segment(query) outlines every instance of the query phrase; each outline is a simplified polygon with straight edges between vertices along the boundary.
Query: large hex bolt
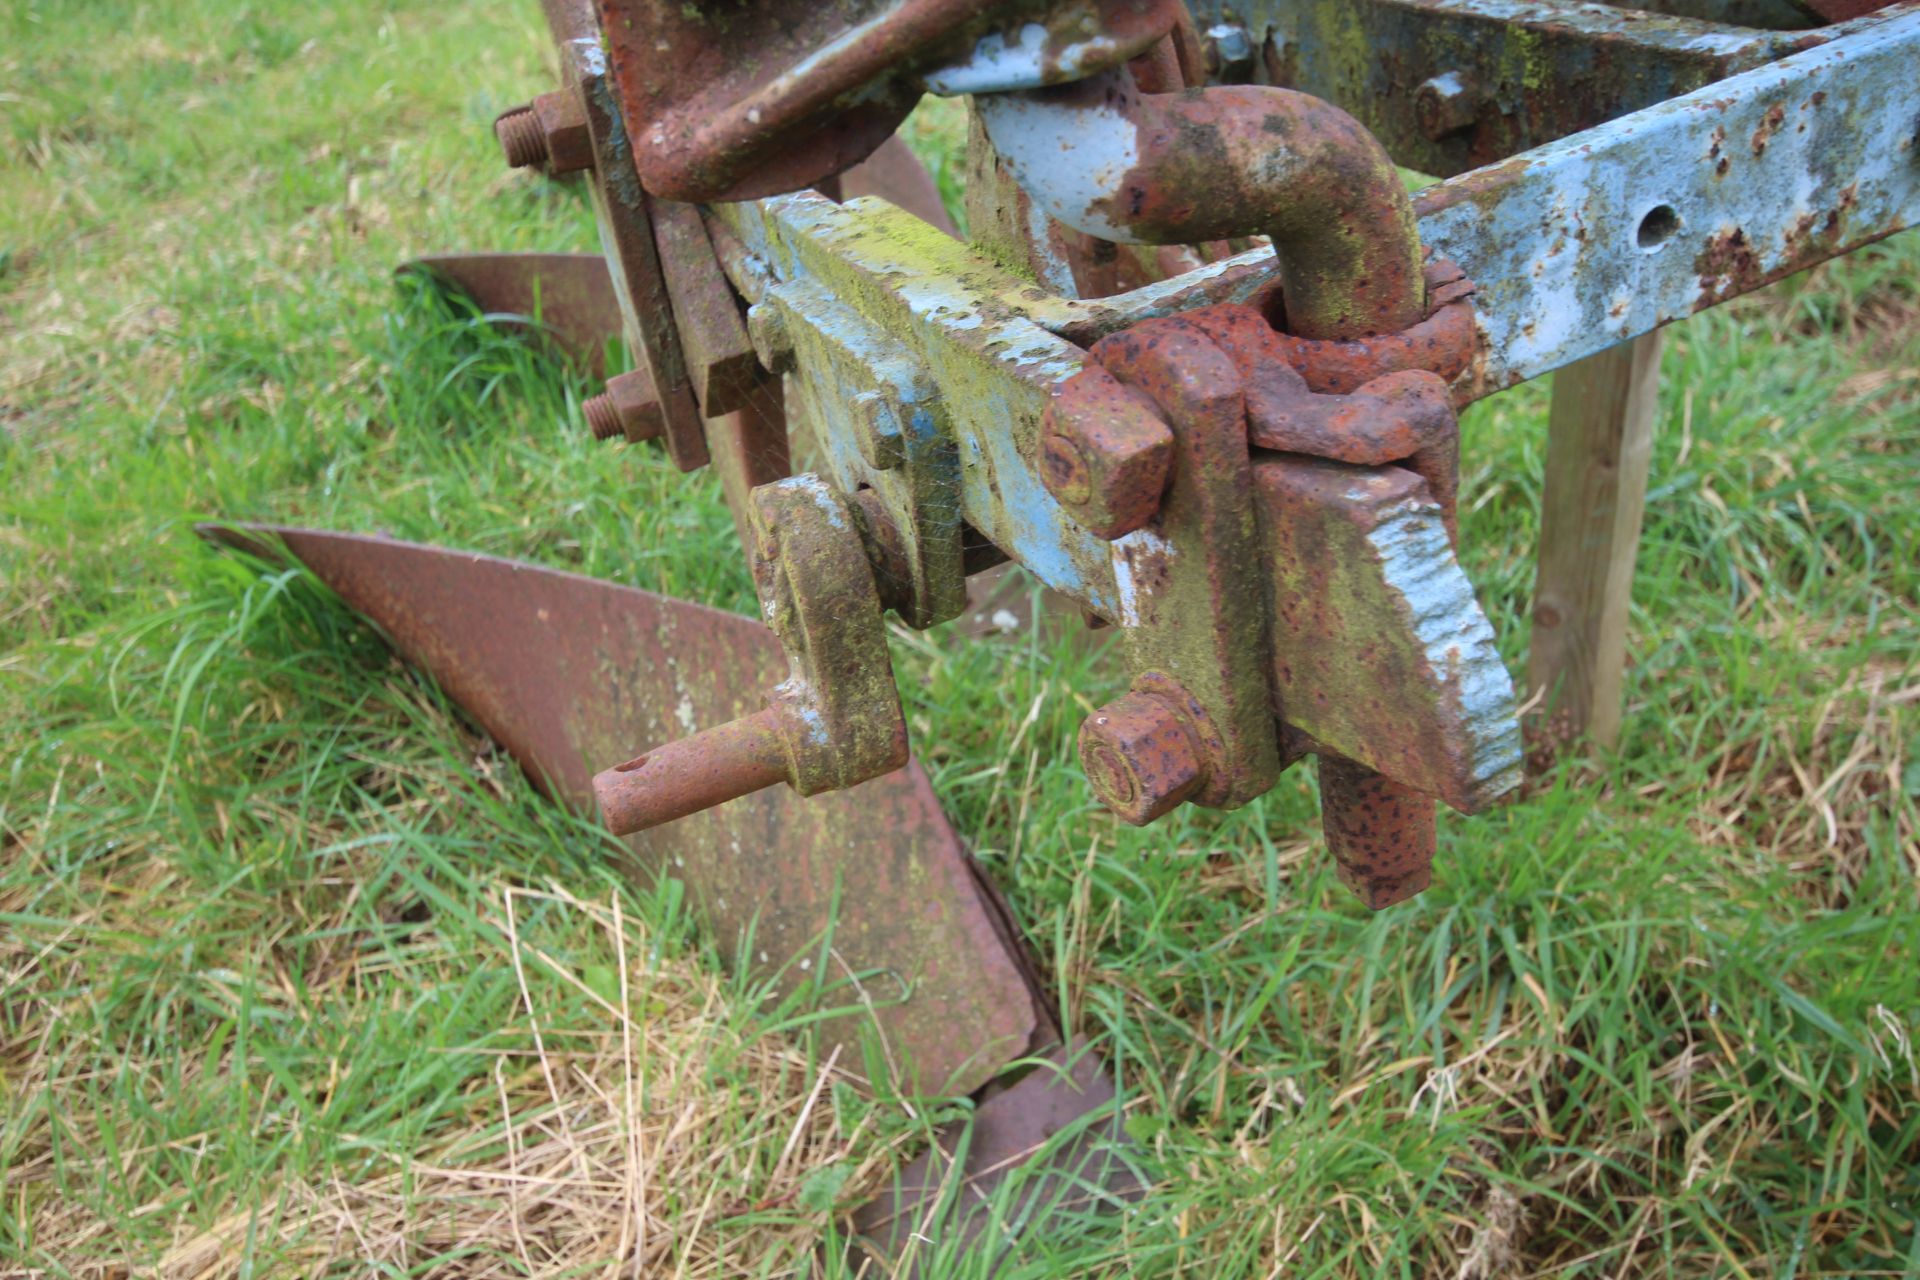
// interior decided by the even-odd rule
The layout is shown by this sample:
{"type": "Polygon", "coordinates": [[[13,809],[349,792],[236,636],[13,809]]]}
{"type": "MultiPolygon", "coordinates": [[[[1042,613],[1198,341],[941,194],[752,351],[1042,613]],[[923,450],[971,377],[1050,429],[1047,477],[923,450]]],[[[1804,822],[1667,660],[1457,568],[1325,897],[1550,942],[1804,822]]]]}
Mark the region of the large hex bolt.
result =
{"type": "Polygon", "coordinates": [[[494,129],[510,168],[538,168],[551,176],[580,171],[593,167],[593,152],[585,105],[578,92],[558,91],[537,97],[530,103],[508,110],[494,121],[494,129]]]}
{"type": "Polygon", "coordinates": [[[1040,446],[1040,473],[1046,488],[1078,522],[1103,539],[1113,540],[1142,527],[1156,514],[1171,471],[1174,440],[1150,398],[1122,384],[1103,368],[1090,365],[1060,384],[1044,414],[1040,446]]]}
{"type": "Polygon", "coordinates": [[[1136,826],[1151,823],[1193,796],[1205,782],[1207,768],[1201,742],[1168,699],[1136,690],[1102,707],[1083,723],[1078,739],[1082,765],[1095,795],[1122,820],[1136,826]]]}
{"type": "Polygon", "coordinates": [[[590,399],[581,408],[594,437],[600,440],[622,437],[629,441],[640,442],[659,438],[665,431],[664,413],[651,378],[643,368],[610,378],[603,393],[590,399]]]}
{"type": "Polygon", "coordinates": [[[1412,790],[1344,757],[1324,753],[1318,760],[1323,830],[1341,879],[1371,910],[1380,910],[1416,896],[1429,886],[1436,847],[1436,803],[1432,796],[1412,790]]]}

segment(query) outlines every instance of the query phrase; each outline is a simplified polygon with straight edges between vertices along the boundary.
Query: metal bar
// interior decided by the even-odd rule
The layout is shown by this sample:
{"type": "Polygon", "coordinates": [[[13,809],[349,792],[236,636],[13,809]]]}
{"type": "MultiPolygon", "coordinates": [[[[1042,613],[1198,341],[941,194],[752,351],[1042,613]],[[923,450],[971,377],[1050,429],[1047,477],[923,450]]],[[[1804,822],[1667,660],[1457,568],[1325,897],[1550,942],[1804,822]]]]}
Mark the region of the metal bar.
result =
{"type": "MultiPolygon", "coordinates": [[[[919,358],[935,392],[923,401],[939,414],[937,426],[958,450],[959,513],[974,529],[1028,568],[1038,579],[1106,617],[1121,617],[1115,566],[1125,553],[1075,522],[1044,486],[1037,468],[1039,421],[1055,388],[1083,367],[1085,352],[1037,324],[1026,311],[1046,304],[1050,296],[901,210],[871,204],[843,207],[815,194],[799,194],[714,207],[748,252],[776,273],[781,286],[832,296],[919,358]]],[[[809,406],[820,435],[854,440],[855,423],[826,417],[842,410],[823,402],[809,406]]],[[[836,473],[847,488],[885,472],[857,475],[858,451],[843,448],[835,456],[836,473]]],[[[747,293],[755,287],[742,263],[733,262],[734,283],[747,293]]]]}
{"type": "Polygon", "coordinates": [[[636,177],[631,146],[612,104],[605,80],[604,59],[596,41],[574,40],[560,45],[563,82],[585,100],[596,164],[589,185],[602,243],[627,330],[628,342],[639,364],[647,369],[661,404],[669,453],[682,470],[694,470],[708,461],[699,410],[688,381],[685,362],[672,324],[662,319],[672,312],[654,238],[649,202],[636,177]]]}
{"type": "Polygon", "coordinates": [[[1266,73],[1271,82],[1329,99],[1360,117],[1401,164],[1431,174],[1450,175],[1518,153],[1679,95],[1792,52],[1795,36],[1560,0],[1293,0],[1266,6],[1266,73]]]}
{"type": "MultiPolygon", "coordinates": [[[[1870,19],[1840,39],[1425,190],[1414,198],[1422,240],[1475,279],[1482,354],[1456,389],[1458,399],[1473,399],[1524,381],[1893,234],[1920,221],[1920,111],[1913,100],[1912,71],[1920,62],[1920,6],[1907,5],[1893,16],[1870,19]]],[[[1100,300],[1046,300],[1028,308],[1037,323],[1082,344],[1155,315],[1249,298],[1272,282],[1273,252],[1259,248],[1163,284],[1100,300]]]]}
{"type": "Polygon", "coordinates": [[[694,205],[650,199],[654,238],[689,379],[704,417],[718,417],[741,409],[759,385],[760,368],[740,315],[738,302],[717,263],[699,210],[694,205]]]}
{"type": "Polygon", "coordinates": [[[1817,25],[1820,20],[1796,0],[1600,0],[1612,7],[1656,13],[1694,17],[1723,24],[1769,30],[1796,31],[1817,25]]]}
{"type": "Polygon", "coordinates": [[[1920,114],[1913,97],[1913,71],[1920,62],[1920,12],[1915,12],[1420,193],[1422,239],[1476,280],[1484,356],[1471,378],[1479,395],[1531,378],[1891,234],[1920,218],[1920,114]]]}
{"type": "Polygon", "coordinates": [[[1202,93],[1140,94],[1129,74],[1117,72],[1056,89],[976,98],[976,107],[993,147],[1027,193],[1056,220],[1081,233],[1120,243],[1187,244],[1266,233],[1280,252],[1287,311],[1297,330],[1315,337],[1344,338],[1401,331],[1423,316],[1420,248],[1406,191],[1384,147],[1350,115],[1315,96],[1264,86],[1220,86],[1202,93]]]}

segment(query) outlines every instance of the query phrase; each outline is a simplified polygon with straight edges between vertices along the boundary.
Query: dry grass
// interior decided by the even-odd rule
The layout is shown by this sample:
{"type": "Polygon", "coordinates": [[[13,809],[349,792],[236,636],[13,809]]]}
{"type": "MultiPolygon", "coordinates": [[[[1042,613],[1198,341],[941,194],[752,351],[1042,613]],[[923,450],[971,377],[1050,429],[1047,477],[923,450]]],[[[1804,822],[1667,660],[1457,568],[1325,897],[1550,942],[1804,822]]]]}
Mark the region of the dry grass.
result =
{"type": "MultiPolygon", "coordinates": [[[[472,956],[469,963],[509,967],[520,976],[520,1023],[500,1030],[530,1047],[495,1051],[484,1087],[472,1090],[442,1137],[398,1159],[378,1158],[357,1180],[293,1181],[262,1190],[261,1205],[226,1214],[207,1229],[180,1233],[156,1260],[115,1247],[116,1226],[78,1203],[43,1199],[31,1229],[54,1255],[74,1258],[76,1277],[212,1280],[251,1275],[250,1258],[273,1256],[278,1275],[407,1274],[428,1259],[434,1275],[467,1279],[671,1274],[701,1279],[765,1275],[773,1257],[803,1266],[833,1211],[879,1183],[896,1153],[845,1129],[842,1109],[857,1082],[830,1062],[814,1066],[788,1042],[752,1034],[729,1012],[738,995],[697,963],[645,960],[655,948],[644,927],[622,911],[618,895],[590,904],[557,887],[545,892],[502,887],[495,901],[505,954],[472,956]],[[547,902],[601,933],[608,953],[622,959],[611,991],[598,991],[592,977],[521,938],[514,922],[529,901],[547,902]],[[592,1029],[553,1026],[525,984],[529,970],[559,979],[603,1015],[592,1029]],[[739,1142],[714,1142],[715,1131],[742,1134],[739,1142]]],[[[85,1082],[52,1078],[60,1067],[47,1053],[32,1053],[8,1071],[11,1089],[75,1098],[85,1082]]],[[[75,1109],[66,1139],[84,1151],[112,1144],[75,1109]]],[[[9,1170],[9,1182],[21,1195],[50,1165],[45,1156],[9,1170]]],[[[136,1162],[151,1153],[127,1149],[118,1161],[136,1162]]],[[[0,1268],[8,1279],[39,1273],[0,1268]]]]}

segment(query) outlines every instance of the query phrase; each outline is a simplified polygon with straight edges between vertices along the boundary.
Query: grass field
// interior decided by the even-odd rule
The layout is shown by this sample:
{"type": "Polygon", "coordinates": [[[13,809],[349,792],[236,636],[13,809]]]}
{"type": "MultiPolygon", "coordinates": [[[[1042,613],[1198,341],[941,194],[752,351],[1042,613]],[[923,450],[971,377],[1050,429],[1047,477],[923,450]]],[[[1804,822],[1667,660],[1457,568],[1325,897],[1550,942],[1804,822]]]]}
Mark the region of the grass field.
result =
{"type": "MultiPolygon", "coordinates": [[[[594,231],[578,195],[501,169],[486,123],[547,82],[533,3],[8,0],[0,32],[0,1277],[804,1275],[820,1240],[951,1105],[867,1096],[808,1057],[687,920],[674,885],[635,890],[589,826],[542,803],[508,762],[312,580],[212,554],[191,536],[196,518],[267,518],[418,538],[525,558],[740,609],[752,592],[713,478],[680,476],[652,449],[595,446],[578,424],[585,384],[465,316],[395,290],[389,271],[411,253],[452,247],[587,249],[594,231]]],[[[918,746],[959,829],[1006,886],[1075,1018],[1116,1060],[1150,1196],[1128,1215],[1022,1242],[1009,1275],[1786,1277],[1920,1275],[1920,240],[1911,235],[1672,330],[1632,630],[1626,735],[1616,753],[1564,762],[1509,811],[1445,823],[1438,885],[1417,902],[1370,916],[1334,883],[1305,771],[1247,810],[1123,830],[1086,796],[1071,741],[1116,674],[1036,638],[990,645],[902,633],[894,651],[918,746]]],[[[1547,400],[1536,385],[1480,406],[1466,422],[1466,560],[1517,672],[1523,664],[1547,400]]]]}

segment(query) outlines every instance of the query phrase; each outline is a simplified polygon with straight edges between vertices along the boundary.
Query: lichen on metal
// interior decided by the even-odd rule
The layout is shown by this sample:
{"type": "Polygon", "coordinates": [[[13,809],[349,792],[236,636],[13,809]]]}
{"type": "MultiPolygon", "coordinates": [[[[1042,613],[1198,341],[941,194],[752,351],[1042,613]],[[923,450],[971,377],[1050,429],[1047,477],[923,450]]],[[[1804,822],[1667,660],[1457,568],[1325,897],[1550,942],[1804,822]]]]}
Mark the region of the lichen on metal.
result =
{"type": "Polygon", "coordinates": [[[1042,414],[1055,388],[1082,368],[1084,352],[1033,322],[1024,309],[1048,295],[916,219],[876,201],[856,200],[844,206],[804,193],[719,210],[742,242],[779,279],[824,290],[913,354],[936,392],[959,463],[958,510],[972,527],[1029,568],[1042,582],[1106,614],[1115,607],[1111,566],[1105,542],[1072,520],[1043,484],[1036,465],[1042,414]]]}
{"type": "Polygon", "coordinates": [[[784,782],[804,797],[851,787],[899,769],[908,762],[906,729],[886,645],[881,602],[867,553],[849,502],[816,476],[807,473],[762,485],[751,496],[752,562],[765,620],[791,661],[790,675],[768,692],[765,707],[735,720],[659,745],[595,775],[592,788],[603,819],[616,836],[633,834],[784,782]]]}
{"type": "Polygon", "coordinates": [[[961,561],[961,514],[952,496],[959,460],[946,423],[946,402],[935,393],[918,360],[897,338],[869,322],[815,282],[799,279],[772,286],[756,306],[777,311],[792,341],[796,391],[818,447],[845,493],[870,488],[886,505],[900,531],[912,591],[901,615],[911,626],[924,627],[957,615],[964,608],[965,592],[961,561]]]}
{"type": "Polygon", "coordinates": [[[1417,198],[1422,236],[1479,281],[1484,357],[1474,379],[1486,391],[1530,378],[1902,229],[1920,219],[1920,171],[1912,81],[1920,56],[1920,12],[1914,12],[1428,190],[1417,198]]]}
{"type": "Polygon", "coordinates": [[[1254,25],[1269,49],[1263,69],[1272,82],[1327,98],[1360,116],[1402,164],[1442,176],[1500,159],[1682,93],[1793,51],[1797,36],[1570,0],[1273,0],[1253,6],[1254,25]],[[1416,91],[1430,82],[1451,78],[1459,87],[1450,126],[1437,131],[1420,114],[1416,91]]]}
{"type": "Polygon", "coordinates": [[[1521,752],[1512,683],[1471,587],[1450,549],[1444,513],[1418,475],[1398,467],[1370,468],[1295,456],[1265,456],[1255,465],[1255,491],[1275,612],[1274,675],[1276,701],[1282,715],[1319,743],[1472,814],[1510,794],[1519,783],[1521,752]]]}
{"type": "MultiPolygon", "coordinates": [[[[1421,240],[1478,282],[1479,351],[1455,390],[1462,402],[1491,394],[1920,223],[1920,127],[1912,102],[1911,69],[1920,63],[1920,4],[1909,4],[1862,21],[1830,42],[1507,160],[1426,188],[1413,197],[1421,240]]],[[[1051,330],[1078,336],[1115,331],[1149,317],[1254,297],[1276,279],[1274,253],[1262,246],[1217,263],[1192,277],[1098,300],[1063,302],[1037,311],[1051,330]]]]}
{"type": "Polygon", "coordinates": [[[1408,197],[1384,148],[1346,113],[1327,103],[1286,89],[1223,85],[1201,93],[1143,94],[1124,70],[1058,89],[988,98],[978,106],[989,136],[1028,192],[1066,226],[1103,239],[1127,243],[1180,244],[1265,234],[1280,248],[1289,328],[1318,337],[1347,337],[1399,331],[1421,315],[1420,256],[1408,197]]]}

